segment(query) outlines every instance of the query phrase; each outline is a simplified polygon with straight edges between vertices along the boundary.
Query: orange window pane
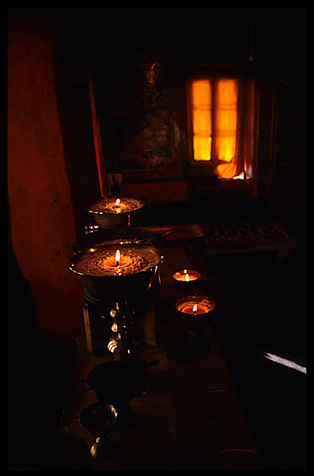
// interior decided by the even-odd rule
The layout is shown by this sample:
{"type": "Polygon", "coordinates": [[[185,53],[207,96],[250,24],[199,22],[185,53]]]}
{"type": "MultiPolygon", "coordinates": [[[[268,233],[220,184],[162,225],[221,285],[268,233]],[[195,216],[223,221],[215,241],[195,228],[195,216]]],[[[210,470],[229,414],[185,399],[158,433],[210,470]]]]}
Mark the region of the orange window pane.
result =
{"type": "MultiPolygon", "coordinates": [[[[216,89],[216,99],[215,122],[215,130],[216,134],[215,139],[215,151],[218,159],[228,162],[235,160],[236,148],[237,118],[238,83],[237,80],[227,79],[222,79],[217,82],[216,89]]],[[[228,170],[225,168],[220,166],[220,170],[228,170]]],[[[228,169],[230,173],[230,167],[228,169]]]]}
{"type": "Polygon", "coordinates": [[[217,109],[216,116],[216,133],[219,135],[227,135],[225,134],[231,135],[229,134],[234,135],[236,134],[237,126],[237,111],[235,110],[229,110],[217,109]]]}
{"type": "Polygon", "coordinates": [[[194,135],[193,138],[194,160],[210,160],[211,154],[211,138],[209,137],[205,137],[194,135]]]}
{"type": "Polygon", "coordinates": [[[194,134],[197,134],[207,136],[211,135],[211,120],[210,111],[208,110],[200,110],[196,109],[194,110],[193,111],[193,130],[194,134]]]}
{"type": "Polygon", "coordinates": [[[231,79],[222,79],[218,81],[217,87],[217,91],[218,107],[221,108],[235,108],[237,104],[238,90],[238,81],[231,79]]]}
{"type": "Polygon", "coordinates": [[[216,145],[218,150],[218,154],[219,159],[224,161],[229,162],[235,157],[236,145],[236,137],[234,136],[219,136],[216,141],[216,145]]]}
{"type": "Polygon", "coordinates": [[[212,127],[211,120],[211,84],[209,80],[197,80],[192,82],[192,112],[193,134],[193,140],[194,160],[210,160],[211,156],[212,127]]]}
{"type": "Polygon", "coordinates": [[[193,108],[201,108],[210,109],[211,105],[211,88],[210,81],[208,80],[197,80],[192,82],[192,100],[193,108]]]}

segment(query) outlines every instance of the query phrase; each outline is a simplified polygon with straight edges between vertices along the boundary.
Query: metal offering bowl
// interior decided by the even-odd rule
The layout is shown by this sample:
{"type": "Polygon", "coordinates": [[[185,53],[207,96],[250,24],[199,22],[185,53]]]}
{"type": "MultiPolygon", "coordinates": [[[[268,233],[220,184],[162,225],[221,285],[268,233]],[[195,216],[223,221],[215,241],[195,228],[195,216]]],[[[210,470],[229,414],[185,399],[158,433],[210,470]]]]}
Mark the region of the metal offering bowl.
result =
{"type": "Polygon", "coordinates": [[[145,199],[138,197],[121,196],[120,198],[122,203],[121,207],[109,206],[115,202],[116,198],[104,198],[92,204],[87,210],[88,212],[92,214],[99,227],[104,230],[114,227],[125,227],[134,226],[134,220],[138,212],[147,202],[145,199]],[[127,204],[127,208],[122,207],[123,204],[127,204]]]}
{"type": "Polygon", "coordinates": [[[108,432],[116,422],[118,415],[117,411],[113,405],[97,402],[90,405],[83,410],[80,415],[80,421],[83,427],[96,434],[108,432]]]}
{"type": "Polygon", "coordinates": [[[82,252],[87,249],[110,244],[122,244],[120,243],[129,244],[150,244],[157,247],[158,249],[162,249],[164,245],[164,240],[160,234],[149,230],[136,228],[121,228],[119,229],[113,228],[105,230],[100,230],[96,232],[85,235],[80,235],[72,246],[72,251],[76,254],[82,252]]]}
{"type": "Polygon", "coordinates": [[[116,444],[107,438],[106,433],[109,432],[116,422],[118,417],[118,413],[116,409],[113,405],[106,403],[101,403],[97,402],[90,405],[83,410],[80,415],[80,421],[83,427],[90,431],[90,433],[96,437],[94,444],[90,447],[90,453],[93,458],[106,458],[117,453],[117,448],[116,444]]]}
{"type": "Polygon", "coordinates": [[[69,269],[80,276],[82,284],[84,296],[88,302],[99,301],[115,301],[138,300],[140,296],[150,290],[155,277],[158,271],[158,267],[162,259],[161,251],[157,248],[149,244],[127,243],[104,245],[87,249],[82,252],[75,255],[70,259],[69,269]],[[130,262],[129,266],[102,268],[102,264],[107,257],[117,249],[121,250],[121,255],[127,256],[130,262]]]}
{"type": "Polygon", "coordinates": [[[129,401],[143,392],[143,379],[141,373],[142,369],[125,361],[109,361],[101,364],[92,369],[88,375],[87,380],[88,384],[94,391],[97,397],[100,402],[111,403],[117,411],[118,415],[116,426],[123,427],[131,419],[131,410],[129,401]]]}
{"type": "Polygon", "coordinates": [[[133,367],[124,361],[109,361],[98,365],[91,370],[88,375],[87,381],[90,386],[95,392],[98,400],[113,403],[117,401],[129,401],[140,393],[140,386],[141,378],[139,370],[135,367],[133,367]]]}

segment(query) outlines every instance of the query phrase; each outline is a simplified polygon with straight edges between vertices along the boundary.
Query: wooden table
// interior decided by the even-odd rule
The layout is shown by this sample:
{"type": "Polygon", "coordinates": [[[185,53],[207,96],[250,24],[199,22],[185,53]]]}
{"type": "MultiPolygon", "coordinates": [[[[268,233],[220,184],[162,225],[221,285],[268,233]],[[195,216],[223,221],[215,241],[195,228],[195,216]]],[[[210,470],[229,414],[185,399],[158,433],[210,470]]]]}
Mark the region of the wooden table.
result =
{"type": "MultiPolygon", "coordinates": [[[[184,323],[175,313],[174,302],[179,295],[172,283],[171,272],[190,265],[184,247],[167,245],[164,262],[160,267],[162,278],[161,294],[155,304],[157,317],[160,322],[160,343],[156,346],[143,346],[141,356],[147,361],[159,360],[158,364],[148,368],[146,378],[148,388],[146,394],[131,400],[132,422],[127,428],[112,431],[107,435],[119,448],[118,454],[103,460],[98,460],[89,456],[91,470],[210,470],[214,469],[251,470],[261,469],[257,452],[211,325],[205,329],[205,334],[210,346],[210,351],[203,351],[196,353],[189,351],[178,351],[177,346],[181,336],[187,332],[184,323]]],[[[93,444],[94,437],[80,425],[79,416],[83,408],[97,401],[96,395],[92,390],[86,391],[88,384],[84,382],[90,370],[100,363],[113,358],[108,354],[95,356],[87,352],[83,347],[77,360],[70,393],[64,413],[62,424],[71,434],[84,440],[88,448],[93,444]]]]}

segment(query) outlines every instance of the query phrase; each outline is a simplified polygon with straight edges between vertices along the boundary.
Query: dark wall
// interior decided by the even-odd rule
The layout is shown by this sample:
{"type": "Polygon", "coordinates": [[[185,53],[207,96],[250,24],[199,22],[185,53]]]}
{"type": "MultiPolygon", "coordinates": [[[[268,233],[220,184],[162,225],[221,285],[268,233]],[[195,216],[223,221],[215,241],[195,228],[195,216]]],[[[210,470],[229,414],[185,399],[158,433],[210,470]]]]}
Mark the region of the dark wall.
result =
{"type": "Polygon", "coordinates": [[[82,297],[79,283],[69,274],[68,265],[72,253],[71,248],[76,236],[72,192],[66,163],[64,142],[57,103],[56,87],[48,22],[42,9],[22,9],[17,12],[14,8],[10,13],[8,55],[8,195],[10,214],[10,225],[12,249],[24,277],[29,284],[34,302],[38,324],[41,332],[56,335],[66,335],[71,338],[80,330],[82,297]],[[73,303],[69,301],[69,295],[73,296],[73,303]]]}
{"type": "Polygon", "coordinates": [[[274,111],[275,119],[273,139],[273,160],[271,174],[269,199],[274,216],[279,218],[290,228],[301,236],[305,236],[306,188],[306,26],[304,9],[283,9],[279,22],[274,66],[275,70],[275,85],[274,90],[275,100],[274,111]]]}

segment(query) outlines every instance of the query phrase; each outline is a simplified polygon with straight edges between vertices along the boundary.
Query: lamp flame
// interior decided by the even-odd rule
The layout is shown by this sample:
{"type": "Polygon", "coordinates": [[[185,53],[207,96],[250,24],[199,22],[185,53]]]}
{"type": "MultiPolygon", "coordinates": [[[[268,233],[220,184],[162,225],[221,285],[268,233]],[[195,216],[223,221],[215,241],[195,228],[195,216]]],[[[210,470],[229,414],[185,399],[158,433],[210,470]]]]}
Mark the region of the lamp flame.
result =
{"type": "Polygon", "coordinates": [[[197,304],[194,304],[192,311],[193,311],[193,315],[196,315],[197,313],[197,308],[198,310],[197,304]]]}
{"type": "Polygon", "coordinates": [[[188,282],[190,281],[190,278],[188,273],[185,273],[185,281],[188,282]]]}
{"type": "Polygon", "coordinates": [[[115,207],[119,207],[120,203],[120,199],[118,198],[115,203],[115,207]]]}
{"type": "Polygon", "coordinates": [[[120,253],[119,248],[117,251],[116,249],[115,258],[116,266],[119,266],[120,264],[120,253]]]}

